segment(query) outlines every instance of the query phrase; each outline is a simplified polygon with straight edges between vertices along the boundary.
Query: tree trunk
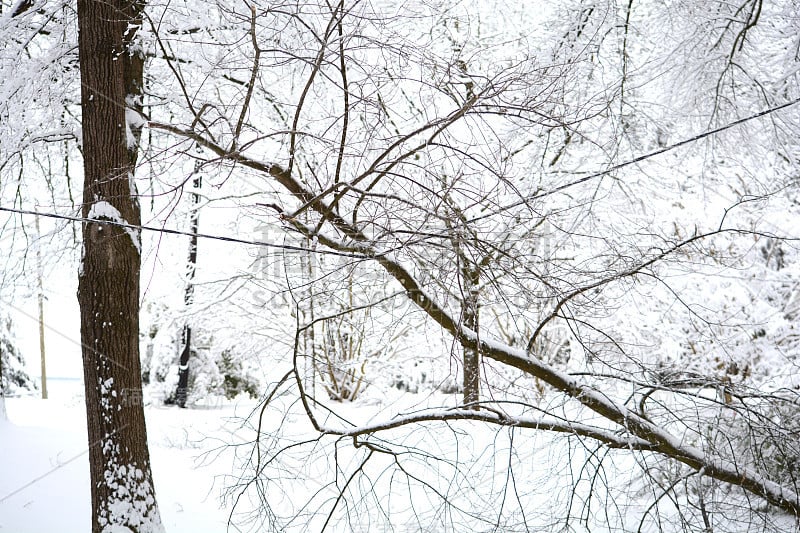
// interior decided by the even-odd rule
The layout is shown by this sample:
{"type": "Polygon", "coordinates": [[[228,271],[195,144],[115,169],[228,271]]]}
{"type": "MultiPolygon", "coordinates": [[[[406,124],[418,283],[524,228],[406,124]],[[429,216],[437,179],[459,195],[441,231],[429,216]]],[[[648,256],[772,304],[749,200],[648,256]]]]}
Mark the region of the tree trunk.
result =
{"type": "MultiPolygon", "coordinates": [[[[192,206],[190,228],[191,235],[188,261],[187,282],[185,293],[185,306],[187,311],[193,300],[194,286],[193,282],[196,270],[198,241],[197,234],[199,226],[199,206],[200,198],[199,191],[202,184],[202,176],[200,172],[200,163],[195,166],[195,176],[193,181],[192,206]]],[[[184,409],[187,400],[189,377],[189,363],[191,352],[191,326],[187,319],[183,331],[183,346],[180,357],[178,381],[175,398],[178,406],[184,409]]]]}
{"type": "MultiPolygon", "coordinates": [[[[462,321],[464,326],[477,333],[479,326],[479,292],[478,288],[479,280],[478,267],[465,262],[462,266],[462,278],[464,293],[462,303],[462,321]]],[[[464,367],[463,376],[463,392],[464,404],[475,410],[480,409],[477,404],[480,400],[480,354],[478,348],[464,347],[463,360],[464,367]]],[[[466,261],[465,256],[461,259],[466,261]]]]}
{"type": "MultiPolygon", "coordinates": [[[[448,199],[448,205],[453,213],[453,218],[445,217],[444,221],[451,234],[451,241],[457,262],[457,273],[460,287],[461,311],[460,320],[463,326],[476,333],[479,339],[479,299],[481,264],[477,263],[471,257],[465,242],[464,230],[468,222],[462,210],[452,201],[448,199]]],[[[467,409],[479,410],[480,392],[480,343],[474,348],[463,346],[463,402],[467,409]]]]}
{"type": "Polygon", "coordinates": [[[82,224],[83,252],[78,287],[89,443],[93,532],[125,530],[138,533],[163,531],[153,488],[142,399],[139,353],[139,309],[140,231],[107,224],[111,221],[140,225],[140,211],[132,175],[135,165],[139,128],[126,126],[126,100],[132,108],[140,104],[143,60],[138,54],[128,54],[128,46],[136,32],[142,5],[121,0],[78,0],[79,46],[84,167],[83,217],[93,221],[82,224]]]}

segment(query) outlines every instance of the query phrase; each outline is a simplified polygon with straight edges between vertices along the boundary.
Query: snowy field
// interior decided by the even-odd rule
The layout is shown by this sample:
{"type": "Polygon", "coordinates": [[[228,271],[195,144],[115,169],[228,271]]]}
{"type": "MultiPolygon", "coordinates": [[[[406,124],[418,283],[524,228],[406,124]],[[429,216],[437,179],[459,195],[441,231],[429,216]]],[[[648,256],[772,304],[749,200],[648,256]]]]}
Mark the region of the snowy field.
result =
{"type": "MultiPolygon", "coordinates": [[[[421,425],[392,432],[392,440],[405,448],[407,457],[398,459],[408,477],[379,454],[369,463],[351,447],[351,440],[316,440],[297,402],[287,397],[264,411],[261,446],[266,447],[279,434],[285,443],[311,443],[281,457],[279,466],[263,470],[259,489],[270,504],[267,512],[248,478],[248,459],[252,457],[256,401],[224,401],[182,410],[152,402],[145,407],[153,473],[161,515],[167,532],[217,532],[264,531],[266,525],[281,531],[405,532],[428,531],[654,532],[687,530],[666,498],[656,509],[646,499],[651,487],[641,477],[642,457],[599,450],[592,441],[556,437],[548,432],[489,427],[471,422],[421,425]],[[341,491],[349,501],[334,512],[329,510],[341,491]],[[447,507],[436,496],[444,495],[449,502],[447,507]]],[[[50,399],[19,397],[6,399],[8,420],[0,421],[0,473],[0,533],[85,532],[91,530],[88,456],[82,385],[79,379],[49,380],[50,399]]],[[[433,403],[447,403],[448,396],[401,393],[370,395],[355,404],[338,404],[339,411],[354,421],[384,420],[399,412],[418,412],[433,403]]],[[[723,531],[792,531],[796,527],[789,516],[774,515],[769,524],[734,514],[718,513],[710,518],[723,531]]]]}
{"type": "MultiPolygon", "coordinates": [[[[574,489],[575,474],[580,479],[586,457],[544,432],[519,432],[512,445],[505,430],[499,431],[480,425],[469,423],[443,430],[441,426],[425,426],[395,435],[408,448],[432,452],[433,461],[409,461],[404,464],[423,480],[429,473],[446,471],[448,457],[463,460],[463,476],[445,477],[443,488],[457,507],[470,510],[459,518],[460,510],[446,518],[440,515],[428,489],[403,480],[378,460],[362,471],[372,485],[370,492],[388,515],[377,518],[355,501],[353,516],[339,514],[327,529],[334,531],[451,531],[452,521],[460,521],[470,531],[519,531],[519,509],[515,509],[512,496],[497,498],[498,492],[515,490],[522,501],[532,503],[526,518],[537,531],[561,530],[558,515],[562,502],[585,491],[574,489]],[[499,517],[497,525],[471,521],[469,514],[488,511],[499,517]],[[518,474],[526,474],[510,481],[506,468],[513,455],[518,474]],[[571,462],[575,471],[565,475],[571,462]]],[[[90,530],[89,471],[82,386],[80,379],[49,380],[50,400],[33,397],[6,398],[8,421],[0,421],[0,438],[4,452],[0,457],[0,533],[83,532],[90,530]]],[[[214,405],[180,409],[151,403],[145,409],[156,490],[163,522],[168,532],[258,531],[262,527],[249,511],[260,504],[249,493],[239,500],[230,525],[234,492],[229,491],[242,474],[241,457],[249,453],[252,428],[243,423],[257,405],[256,401],[221,401],[214,405]]],[[[290,515],[307,502],[316,504],[304,523],[292,523],[296,531],[320,531],[335,490],[323,482],[334,469],[348,471],[359,461],[345,441],[337,450],[335,462],[320,444],[301,452],[298,470],[318,474],[282,480],[279,488],[268,493],[276,513],[290,515]]],[[[340,410],[357,419],[385,419],[391,411],[421,409],[427,401],[442,402],[447,397],[397,393],[348,405],[339,404],[340,410]]],[[[301,412],[291,412],[286,418],[271,416],[287,406],[267,411],[264,429],[269,433],[280,431],[298,442],[311,433],[301,412]]],[[[635,504],[628,517],[630,530],[637,530],[641,510],[635,504]]],[[[569,531],[604,531],[609,527],[586,529],[577,521],[569,526],[569,531]]],[[[612,478],[624,485],[634,479],[617,472],[612,478]]],[[[630,475],[629,461],[621,464],[630,475]]]]}
{"type": "MultiPolygon", "coordinates": [[[[81,381],[75,380],[52,380],[47,383],[51,399],[43,400],[32,397],[8,398],[6,402],[8,421],[0,421],[0,440],[3,452],[0,457],[0,531],[4,533],[86,532],[91,530],[89,471],[85,416],[81,381]]],[[[148,431],[154,475],[163,522],[169,532],[221,532],[226,530],[228,513],[220,504],[220,474],[230,472],[230,464],[225,468],[222,459],[208,464],[203,453],[217,446],[225,432],[226,420],[243,407],[229,404],[217,408],[181,410],[151,406],[147,409],[148,431]]]]}

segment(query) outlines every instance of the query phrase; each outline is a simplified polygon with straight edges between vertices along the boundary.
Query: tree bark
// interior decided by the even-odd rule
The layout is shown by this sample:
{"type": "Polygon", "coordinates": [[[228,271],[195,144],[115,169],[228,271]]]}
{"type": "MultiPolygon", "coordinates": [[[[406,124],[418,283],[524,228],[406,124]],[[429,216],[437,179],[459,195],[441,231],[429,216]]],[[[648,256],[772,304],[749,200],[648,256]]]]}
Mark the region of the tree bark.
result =
{"type": "MultiPolygon", "coordinates": [[[[457,262],[457,273],[459,281],[461,305],[461,315],[460,320],[463,326],[474,332],[479,339],[479,305],[481,265],[477,263],[471,258],[464,239],[464,233],[468,222],[463,212],[453,201],[448,198],[448,204],[454,213],[454,221],[448,218],[444,220],[451,234],[451,239],[457,262]]],[[[479,410],[481,372],[480,343],[473,347],[463,345],[463,402],[466,409],[479,410]]]]}
{"type": "MultiPolygon", "coordinates": [[[[193,301],[194,287],[194,277],[196,272],[198,239],[197,234],[199,226],[199,206],[200,198],[199,191],[202,184],[202,176],[200,172],[200,163],[195,166],[195,176],[193,181],[192,206],[190,228],[191,235],[188,260],[187,281],[184,297],[185,305],[187,312],[193,301]]],[[[182,408],[186,407],[189,381],[189,364],[191,353],[191,338],[192,328],[187,318],[182,333],[183,345],[179,362],[179,370],[177,387],[175,397],[177,405],[182,408]]]]}
{"type": "Polygon", "coordinates": [[[127,528],[137,533],[163,531],[153,487],[142,399],[139,353],[139,304],[140,236],[138,231],[104,223],[110,221],[139,225],[141,217],[133,180],[138,138],[136,129],[126,126],[126,100],[133,108],[141,95],[143,61],[128,51],[143,4],[121,0],[78,0],[79,48],[82,87],[81,92],[84,181],[82,216],[90,221],[82,224],[83,252],[78,288],[89,444],[93,533],[127,528]]]}
{"type": "MultiPolygon", "coordinates": [[[[464,293],[462,297],[462,322],[465,327],[477,333],[479,326],[479,274],[478,267],[464,262],[461,273],[464,293]]],[[[467,408],[478,410],[480,399],[480,353],[480,343],[474,347],[463,346],[463,396],[464,404],[467,408]]],[[[466,257],[462,256],[462,261],[466,261],[466,257]]]]}

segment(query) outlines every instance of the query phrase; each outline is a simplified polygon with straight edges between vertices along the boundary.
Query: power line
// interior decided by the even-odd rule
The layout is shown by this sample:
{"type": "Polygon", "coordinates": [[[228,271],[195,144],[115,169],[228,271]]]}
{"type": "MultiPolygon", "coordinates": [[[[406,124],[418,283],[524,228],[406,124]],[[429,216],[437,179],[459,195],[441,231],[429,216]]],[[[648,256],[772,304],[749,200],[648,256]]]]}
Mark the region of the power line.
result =
{"type": "Polygon", "coordinates": [[[561,185],[549,190],[529,196],[511,204],[502,207],[491,213],[472,218],[468,222],[475,222],[498,214],[535,200],[555,194],[569,188],[606,175],[628,166],[635,164],[713,135],[750,121],[776,112],[800,103],[800,98],[796,99],[739,119],[719,127],[693,136],[670,145],[612,166],[605,170],[590,174],[574,181],[561,185]]]}
{"type": "Polygon", "coordinates": [[[339,252],[334,250],[310,248],[292,245],[271,243],[263,241],[251,240],[234,237],[201,233],[195,233],[173,229],[131,224],[105,219],[100,220],[54,213],[12,208],[0,206],[0,211],[25,215],[31,215],[76,222],[101,223],[128,229],[142,230],[165,234],[179,235],[242,244],[292,251],[305,252],[326,255],[331,255],[356,259],[368,259],[366,255],[344,252],[339,252]]]}

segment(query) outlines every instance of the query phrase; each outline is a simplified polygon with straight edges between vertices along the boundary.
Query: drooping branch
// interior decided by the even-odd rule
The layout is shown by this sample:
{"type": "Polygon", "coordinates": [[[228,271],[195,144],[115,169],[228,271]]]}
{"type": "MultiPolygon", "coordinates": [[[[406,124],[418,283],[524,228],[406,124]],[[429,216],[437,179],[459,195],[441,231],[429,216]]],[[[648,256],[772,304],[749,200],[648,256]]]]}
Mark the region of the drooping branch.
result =
{"type": "Polygon", "coordinates": [[[551,420],[547,418],[540,418],[509,416],[502,413],[487,410],[477,411],[470,409],[446,409],[405,416],[400,416],[386,421],[369,424],[346,430],[340,430],[322,426],[321,432],[328,434],[346,437],[357,437],[375,434],[404,426],[428,422],[443,422],[461,420],[479,421],[496,425],[549,431],[580,436],[593,439],[603,443],[612,448],[646,451],[657,451],[657,447],[651,443],[635,437],[622,437],[610,431],[579,423],[551,420]]]}
{"type": "MultiPolygon", "coordinates": [[[[278,164],[269,164],[257,161],[237,152],[230,152],[198,134],[169,125],[151,122],[151,127],[195,140],[221,157],[246,167],[269,175],[298,200],[327,220],[336,232],[347,237],[345,241],[319,233],[290,216],[285,219],[297,230],[309,237],[316,238],[320,244],[341,252],[356,252],[375,259],[403,288],[410,299],[441,327],[461,343],[463,347],[479,351],[483,356],[517,369],[540,380],[577,401],[584,406],[619,426],[638,440],[640,447],[647,443],[648,449],[685,464],[708,476],[743,488],[763,498],[771,504],[795,515],[800,515],[800,496],[794,491],[762,476],[758,472],[709,456],[701,449],[684,444],[682,440],[647,419],[612,400],[603,393],[538,359],[535,355],[494,340],[485,335],[478,337],[428,294],[409,269],[405,267],[393,251],[383,250],[362,232],[332,210],[321,195],[315,195],[278,164]]],[[[635,267],[593,283],[593,288],[605,285],[624,277],[634,276],[649,266],[704,238],[727,232],[741,233],[738,229],[720,229],[709,233],[692,236],[642,261],[635,267]]],[[[567,295],[567,300],[576,295],[567,295]]]]}

